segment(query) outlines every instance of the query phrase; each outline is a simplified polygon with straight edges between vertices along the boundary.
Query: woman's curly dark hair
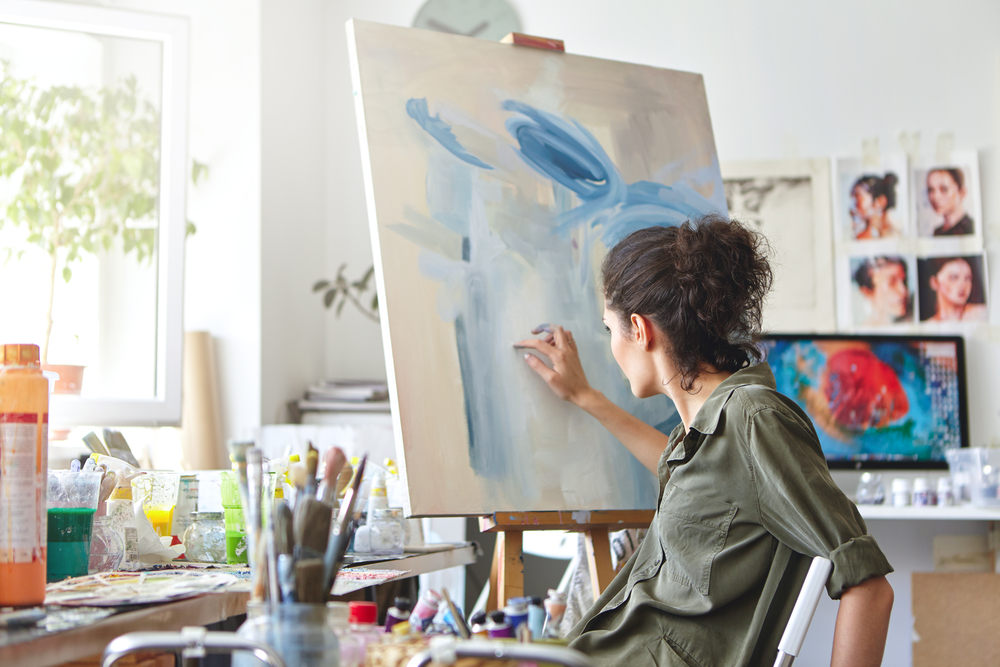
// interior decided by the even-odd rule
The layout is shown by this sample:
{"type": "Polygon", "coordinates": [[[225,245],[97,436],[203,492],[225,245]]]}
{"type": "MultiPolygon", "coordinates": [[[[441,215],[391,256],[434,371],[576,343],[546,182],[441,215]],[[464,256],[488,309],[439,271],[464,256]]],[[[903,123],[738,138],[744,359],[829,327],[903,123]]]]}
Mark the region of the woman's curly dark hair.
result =
{"type": "Polygon", "coordinates": [[[634,313],[649,317],[668,337],[671,347],[671,356],[680,373],[682,389],[691,391],[704,363],[732,373],[762,358],[755,344],[760,334],[763,302],[774,278],[766,257],[768,250],[766,239],[737,221],[717,215],[709,215],[674,227],[648,227],[632,233],[616,245],[603,260],[602,273],[607,308],[618,314],[623,324],[628,325],[629,316],[634,313]]]}

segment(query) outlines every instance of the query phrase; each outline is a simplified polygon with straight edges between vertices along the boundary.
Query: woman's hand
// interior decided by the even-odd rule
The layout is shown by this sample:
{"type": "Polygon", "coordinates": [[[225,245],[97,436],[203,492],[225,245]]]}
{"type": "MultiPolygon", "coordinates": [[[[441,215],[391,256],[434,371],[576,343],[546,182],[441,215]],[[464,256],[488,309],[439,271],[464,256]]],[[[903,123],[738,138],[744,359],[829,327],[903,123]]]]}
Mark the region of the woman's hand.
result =
{"type": "Polygon", "coordinates": [[[582,367],[575,342],[571,332],[559,326],[540,325],[532,330],[532,334],[547,333],[547,337],[527,339],[515,343],[514,348],[530,348],[547,358],[552,366],[547,365],[535,355],[525,353],[524,357],[526,362],[547,384],[556,396],[578,405],[591,388],[582,367]]]}

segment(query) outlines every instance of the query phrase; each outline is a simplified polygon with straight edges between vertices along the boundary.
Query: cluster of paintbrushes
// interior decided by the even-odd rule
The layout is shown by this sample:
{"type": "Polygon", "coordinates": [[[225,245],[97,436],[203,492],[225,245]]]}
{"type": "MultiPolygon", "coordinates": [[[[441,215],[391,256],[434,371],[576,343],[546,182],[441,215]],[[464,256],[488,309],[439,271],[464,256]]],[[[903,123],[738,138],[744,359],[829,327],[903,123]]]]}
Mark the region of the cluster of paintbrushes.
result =
{"type": "Polygon", "coordinates": [[[342,564],[355,527],[354,509],[368,456],[362,457],[357,469],[352,470],[341,448],[332,447],[323,454],[323,483],[317,483],[319,453],[310,443],[304,462],[292,466],[289,471],[296,490],[293,506],[264,492],[261,451],[250,443],[231,443],[230,450],[242,494],[245,490],[244,502],[248,551],[251,569],[252,597],[258,600],[266,599],[272,604],[282,602],[322,603],[328,601],[336,575],[342,564]],[[337,499],[343,493],[338,512],[337,499]],[[265,515],[270,517],[266,523],[262,520],[265,515]]]}

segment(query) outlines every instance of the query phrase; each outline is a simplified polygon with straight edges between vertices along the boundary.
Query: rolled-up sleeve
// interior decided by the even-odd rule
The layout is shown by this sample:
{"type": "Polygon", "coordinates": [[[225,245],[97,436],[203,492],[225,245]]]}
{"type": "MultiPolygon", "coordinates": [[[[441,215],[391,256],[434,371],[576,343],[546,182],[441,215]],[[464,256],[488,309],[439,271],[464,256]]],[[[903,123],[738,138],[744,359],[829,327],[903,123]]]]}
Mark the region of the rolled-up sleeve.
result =
{"type": "Polygon", "coordinates": [[[833,568],[827,584],[828,595],[837,600],[846,589],[875,576],[885,575],[893,569],[874,539],[867,532],[866,526],[856,507],[832,480],[812,425],[806,418],[790,409],[768,407],[747,415],[747,445],[754,477],[762,526],[792,550],[808,556],[825,556],[833,562],[833,568]]]}

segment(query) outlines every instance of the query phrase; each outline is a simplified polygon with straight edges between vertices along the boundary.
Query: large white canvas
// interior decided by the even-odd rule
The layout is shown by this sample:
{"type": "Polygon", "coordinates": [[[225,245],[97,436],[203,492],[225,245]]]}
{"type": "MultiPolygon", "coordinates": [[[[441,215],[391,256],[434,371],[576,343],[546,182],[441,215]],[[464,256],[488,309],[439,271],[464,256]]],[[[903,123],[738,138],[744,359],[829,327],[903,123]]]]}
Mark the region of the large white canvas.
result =
{"type": "Polygon", "coordinates": [[[560,323],[573,330],[591,384],[644,420],[665,430],[678,419],[666,397],[636,401],[611,356],[603,327],[599,267],[608,247],[634,229],[654,224],[675,224],[709,211],[726,211],[703,82],[700,75],[354,21],[348,27],[388,377],[398,451],[408,484],[410,515],[482,514],[497,511],[627,509],[652,507],[656,499],[656,480],[591,417],[552,396],[512,344],[542,322],[560,323]]]}

